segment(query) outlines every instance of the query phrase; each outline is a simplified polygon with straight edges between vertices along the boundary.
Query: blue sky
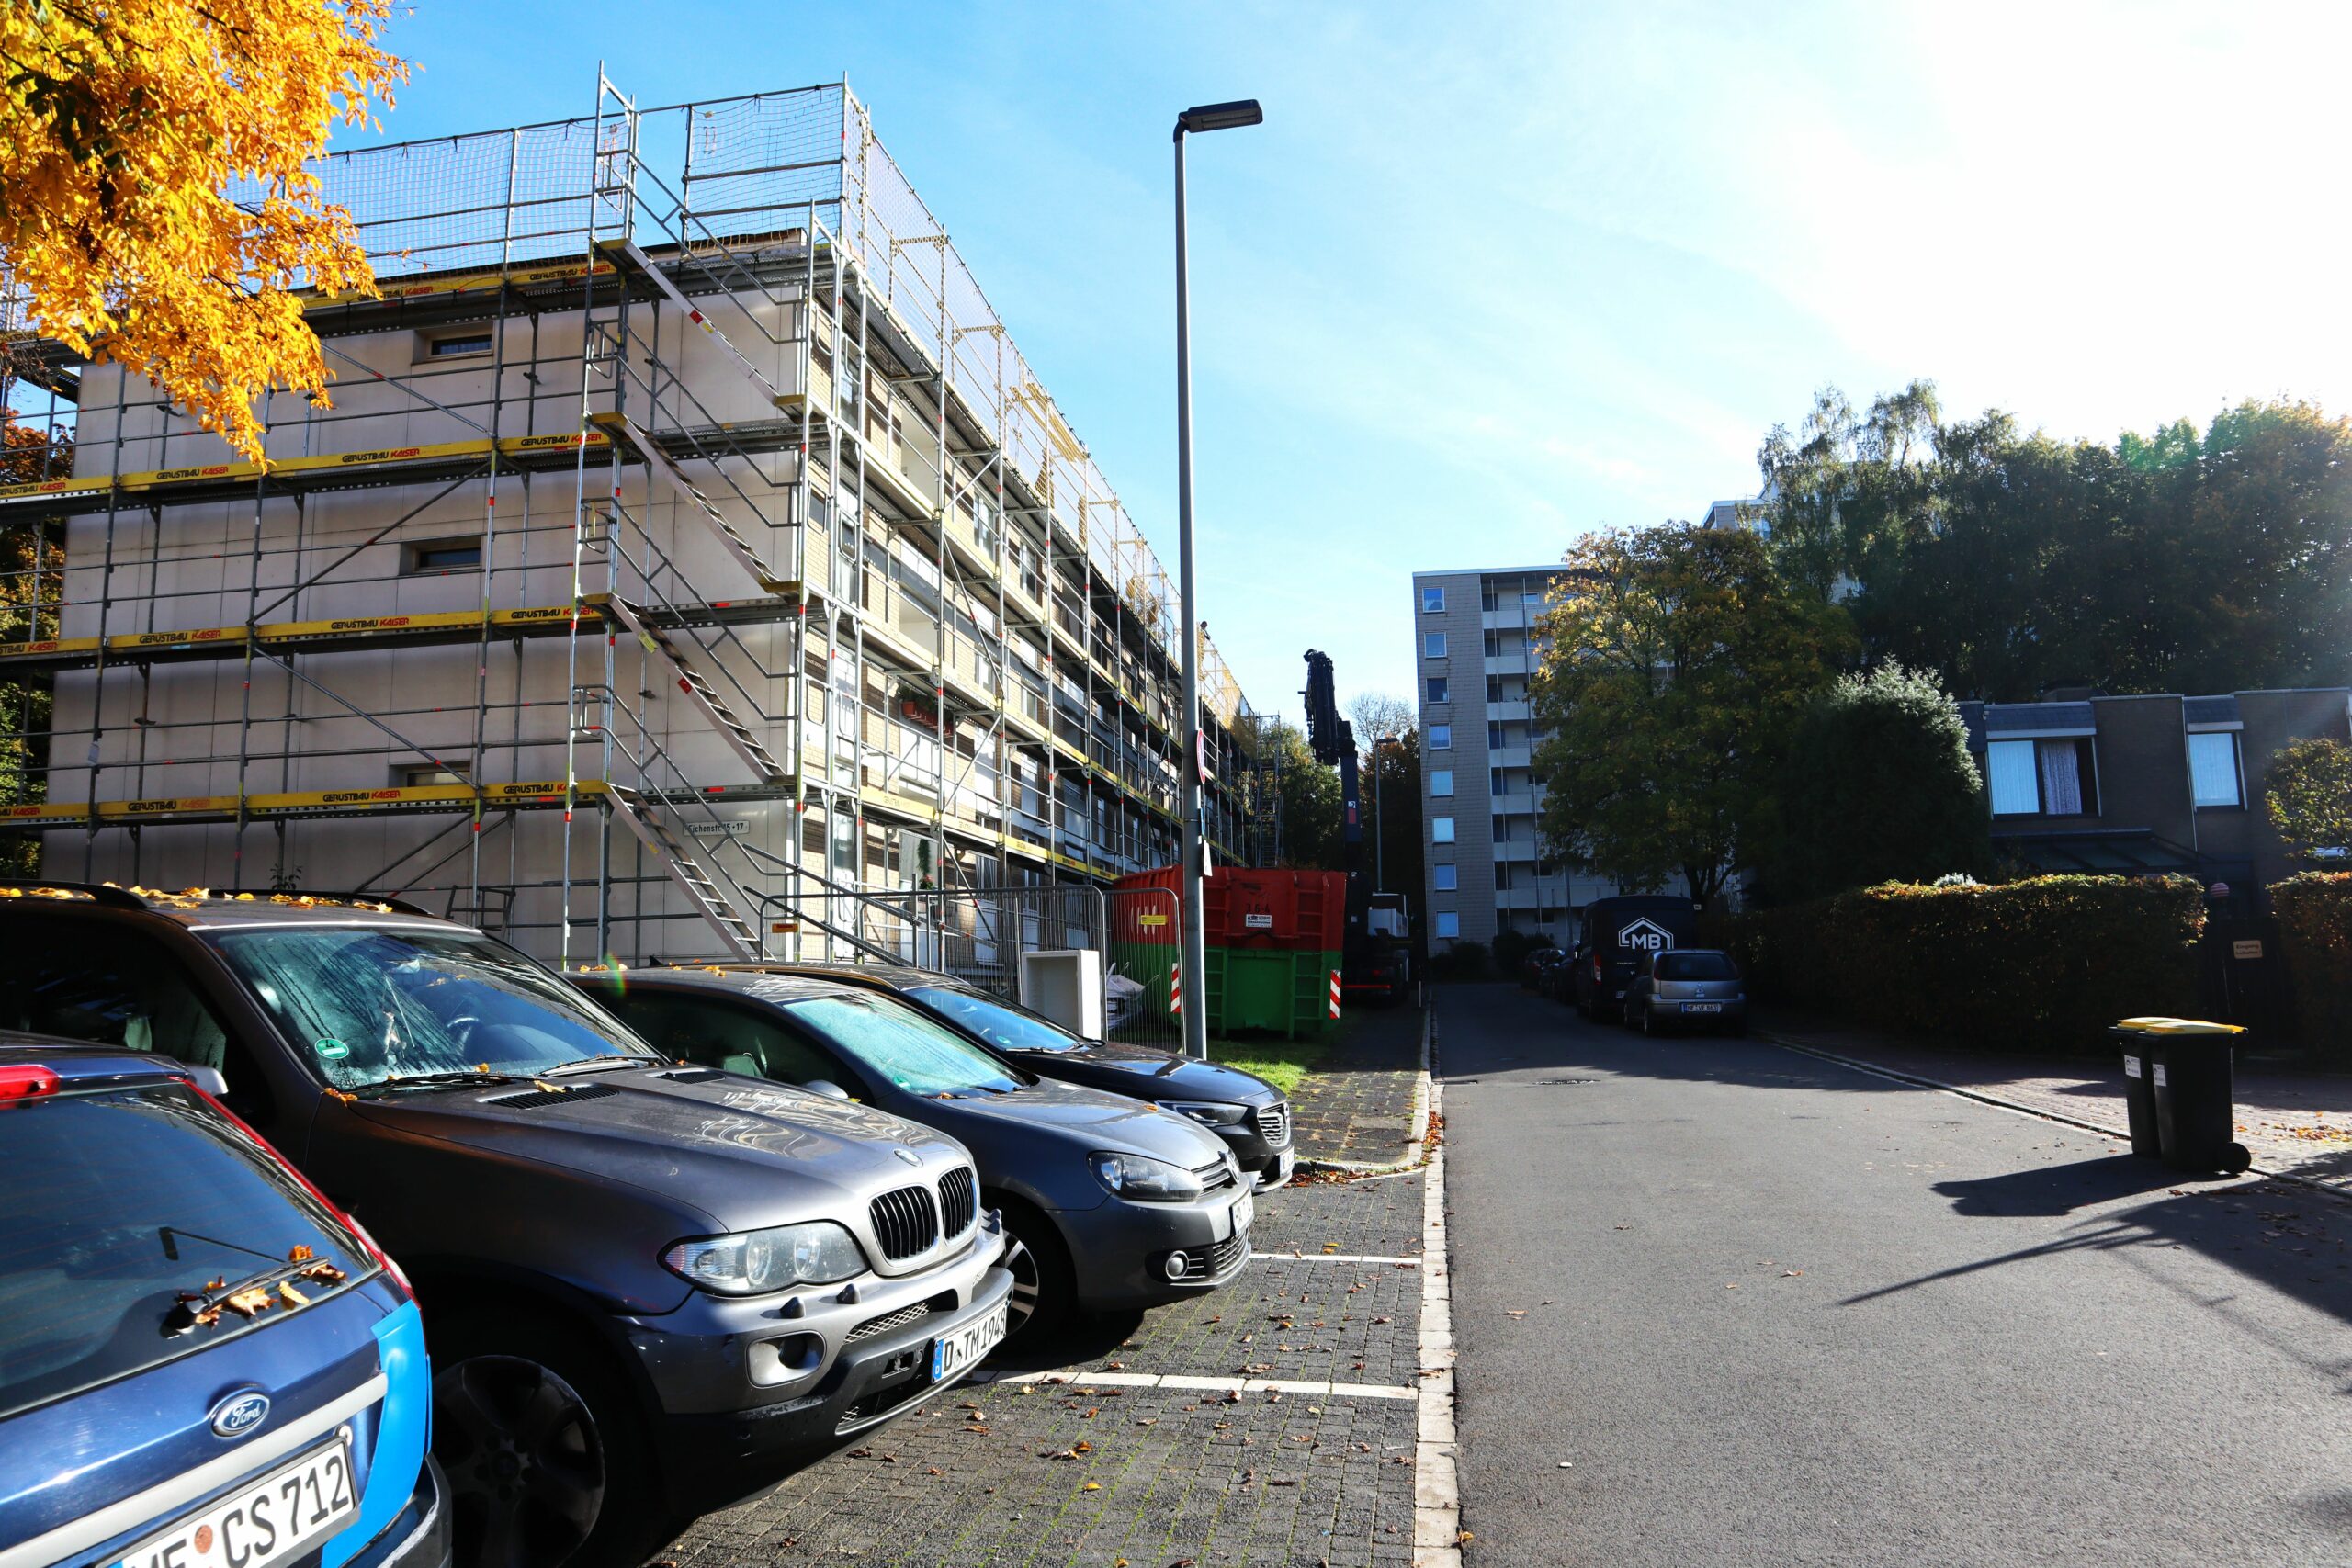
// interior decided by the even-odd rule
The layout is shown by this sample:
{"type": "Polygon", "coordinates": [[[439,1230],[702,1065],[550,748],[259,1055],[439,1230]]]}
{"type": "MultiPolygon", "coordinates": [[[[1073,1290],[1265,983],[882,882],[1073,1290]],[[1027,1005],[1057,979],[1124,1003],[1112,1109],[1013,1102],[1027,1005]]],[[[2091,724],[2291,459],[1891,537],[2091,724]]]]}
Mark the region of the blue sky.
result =
{"type": "Polygon", "coordinates": [[[644,105],[849,78],[896,159],[947,228],[1034,367],[1172,569],[1175,550],[1169,126],[1186,104],[1257,96],[1266,125],[1196,141],[1192,156],[1197,491],[1204,615],[1257,707],[1296,715],[1305,649],[1332,653],[1341,693],[1412,690],[1408,577],[1416,570],[1550,561],[1586,528],[1691,516],[1713,499],[1754,491],[1756,445],[1832,381],[1860,400],[1918,375],[1938,380],[1949,412],[2000,406],[2058,434],[2102,437],[2280,392],[2352,404],[2340,82],[2352,7],[2066,0],[2064,4],[1096,5],[623,5],[415,0],[388,40],[418,68],[383,133],[395,141],[589,113],[598,59],[644,105]]]}

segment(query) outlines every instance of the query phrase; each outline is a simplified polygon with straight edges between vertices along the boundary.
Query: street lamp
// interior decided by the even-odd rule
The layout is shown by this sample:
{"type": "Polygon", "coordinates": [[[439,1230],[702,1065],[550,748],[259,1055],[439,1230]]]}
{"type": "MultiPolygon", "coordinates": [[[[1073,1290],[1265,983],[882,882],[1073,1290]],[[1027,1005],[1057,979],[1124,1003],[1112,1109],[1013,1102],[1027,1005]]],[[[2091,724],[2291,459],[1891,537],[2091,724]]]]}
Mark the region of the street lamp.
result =
{"type": "Polygon", "coordinates": [[[1182,930],[1180,955],[1184,1053],[1193,1059],[1206,1059],[1205,934],[1204,888],[1206,846],[1203,797],[1205,750],[1200,719],[1198,679],[1199,658],[1192,496],[1192,453],[1184,141],[1188,132],[1204,132],[1261,124],[1264,116],[1256,99],[1193,107],[1179,115],[1174,129],[1176,289],[1182,704],[1188,757],[1182,766],[1182,930]]]}

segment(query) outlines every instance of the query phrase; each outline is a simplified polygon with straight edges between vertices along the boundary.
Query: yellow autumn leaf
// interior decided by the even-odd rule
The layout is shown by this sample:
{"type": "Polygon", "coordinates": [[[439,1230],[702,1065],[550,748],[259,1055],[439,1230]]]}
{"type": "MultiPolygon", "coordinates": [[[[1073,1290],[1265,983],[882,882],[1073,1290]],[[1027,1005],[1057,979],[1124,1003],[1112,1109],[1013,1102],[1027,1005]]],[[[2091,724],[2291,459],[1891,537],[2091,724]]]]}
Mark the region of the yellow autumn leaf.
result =
{"type": "Polygon", "coordinates": [[[0,280],[25,315],[0,326],[34,330],[96,360],[116,362],[150,379],[249,459],[262,458],[264,429],[254,403],[273,388],[322,395],[330,374],[290,288],[374,292],[372,275],[347,213],[325,202],[311,163],[323,152],[332,124],[367,125],[408,68],[376,43],[393,0],[6,0],[0,11],[0,280]]]}

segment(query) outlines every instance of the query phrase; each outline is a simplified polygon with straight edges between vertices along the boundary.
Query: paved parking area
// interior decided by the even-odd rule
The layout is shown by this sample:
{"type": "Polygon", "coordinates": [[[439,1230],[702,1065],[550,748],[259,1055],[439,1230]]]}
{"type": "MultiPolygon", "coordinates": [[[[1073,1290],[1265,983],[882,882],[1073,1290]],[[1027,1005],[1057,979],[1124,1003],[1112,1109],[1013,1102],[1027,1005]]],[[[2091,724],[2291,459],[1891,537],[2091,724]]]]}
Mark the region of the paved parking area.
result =
{"type": "Polygon", "coordinates": [[[1369,1181],[1295,1186],[1261,1198],[1253,1244],[1261,1255],[1235,1284],[1209,1297],[1074,1331],[1051,1353],[1000,1369],[787,1481],[768,1497],[698,1520],[658,1559],[683,1568],[799,1561],[1220,1568],[1233,1564],[1404,1564],[1412,1559],[1423,1182],[1419,1173],[1369,1181]]]}

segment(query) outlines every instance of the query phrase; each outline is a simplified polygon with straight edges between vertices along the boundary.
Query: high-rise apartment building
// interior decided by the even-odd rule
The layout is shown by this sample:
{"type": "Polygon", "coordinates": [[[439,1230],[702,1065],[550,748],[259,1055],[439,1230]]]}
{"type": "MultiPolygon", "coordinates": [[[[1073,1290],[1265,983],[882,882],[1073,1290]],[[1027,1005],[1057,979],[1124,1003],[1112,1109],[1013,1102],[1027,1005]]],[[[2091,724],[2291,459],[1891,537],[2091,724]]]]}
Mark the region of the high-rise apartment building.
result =
{"type": "Polygon", "coordinates": [[[1610,883],[1564,867],[1542,852],[1535,813],[1543,795],[1531,765],[1536,734],[1528,685],[1540,660],[1536,626],[1550,590],[1565,570],[1559,566],[1423,572],[1413,577],[1417,699],[1421,731],[1426,927],[1434,951],[1456,940],[1490,943],[1503,929],[1565,936],[1567,912],[1616,890],[1610,883]]]}

